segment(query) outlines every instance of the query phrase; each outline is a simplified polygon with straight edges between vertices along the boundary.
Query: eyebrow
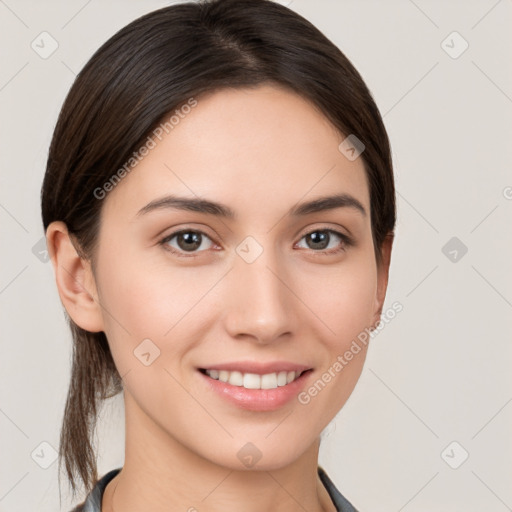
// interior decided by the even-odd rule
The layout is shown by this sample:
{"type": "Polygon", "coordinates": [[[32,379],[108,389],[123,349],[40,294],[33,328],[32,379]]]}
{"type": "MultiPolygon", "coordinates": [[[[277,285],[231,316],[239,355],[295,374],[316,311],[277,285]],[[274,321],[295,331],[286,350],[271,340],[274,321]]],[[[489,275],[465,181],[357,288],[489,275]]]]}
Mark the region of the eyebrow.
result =
{"type": "MultiPolygon", "coordinates": [[[[152,201],[138,211],[136,216],[141,216],[155,210],[170,209],[175,209],[202,213],[216,216],[232,220],[236,219],[236,214],[231,208],[224,204],[196,197],[196,198],[179,197],[174,195],[169,195],[152,201]]],[[[336,209],[337,208],[352,208],[366,217],[367,213],[361,202],[351,195],[344,193],[320,197],[310,201],[297,204],[289,210],[288,215],[294,217],[302,216],[318,212],[336,209]]]]}

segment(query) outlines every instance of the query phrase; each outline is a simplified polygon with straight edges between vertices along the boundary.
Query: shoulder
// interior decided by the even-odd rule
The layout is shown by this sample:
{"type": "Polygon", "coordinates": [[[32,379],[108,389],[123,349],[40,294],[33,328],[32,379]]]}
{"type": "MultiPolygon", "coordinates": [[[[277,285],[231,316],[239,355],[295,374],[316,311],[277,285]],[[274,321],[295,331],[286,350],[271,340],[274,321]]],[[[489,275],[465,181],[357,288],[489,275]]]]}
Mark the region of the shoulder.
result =
{"type": "Polygon", "coordinates": [[[101,507],[103,494],[108,483],[120,472],[122,468],[117,468],[110,471],[97,481],[90,493],[86,497],[85,501],[81,503],[69,512],[101,512],[101,507]]]}
{"type": "Polygon", "coordinates": [[[341,493],[329,477],[324,469],[320,466],[318,466],[318,474],[321,480],[329,494],[338,512],[357,512],[357,510],[341,493]]]}

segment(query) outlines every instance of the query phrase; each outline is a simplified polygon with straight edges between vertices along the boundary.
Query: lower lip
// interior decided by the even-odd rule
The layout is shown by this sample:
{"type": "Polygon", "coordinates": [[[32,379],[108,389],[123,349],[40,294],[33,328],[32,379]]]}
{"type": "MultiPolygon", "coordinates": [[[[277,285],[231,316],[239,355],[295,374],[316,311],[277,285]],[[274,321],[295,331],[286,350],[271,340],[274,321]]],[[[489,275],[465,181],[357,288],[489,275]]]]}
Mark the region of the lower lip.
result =
{"type": "Polygon", "coordinates": [[[298,395],[303,388],[313,370],[308,370],[295,380],[287,385],[271,389],[247,389],[241,386],[236,386],[212,378],[198,370],[198,372],[210,389],[214,391],[230,402],[243,409],[255,411],[271,411],[279,409],[298,395]]]}

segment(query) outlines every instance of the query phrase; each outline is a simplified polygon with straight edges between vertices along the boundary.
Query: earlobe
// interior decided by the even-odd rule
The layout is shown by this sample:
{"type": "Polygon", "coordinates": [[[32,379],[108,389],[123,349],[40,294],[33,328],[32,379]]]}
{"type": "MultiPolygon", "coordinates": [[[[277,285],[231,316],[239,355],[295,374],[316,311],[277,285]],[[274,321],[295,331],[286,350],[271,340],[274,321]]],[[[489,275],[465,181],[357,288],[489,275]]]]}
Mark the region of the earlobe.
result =
{"type": "Polygon", "coordinates": [[[97,294],[95,282],[91,267],[90,262],[78,254],[68,231],[66,224],[57,220],[49,225],[46,232],[47,245],[54,270],[59,295],[64,306],[71,319],[82,329],[92,332],[99,332],[103,330],[103,320],[97,294]]]}
{"type": "Polygon", "coordinates": [[[377,270],[377,291],[376,295],[374,316],[372,322],[372,327],[376,328],[377,325],[380,321],[388,284],[389,269],[392,249],[394,238],[394,233],[390,232],[386,236],[382,244],[382,250],[381,248],[382,257],[377,270]]]}

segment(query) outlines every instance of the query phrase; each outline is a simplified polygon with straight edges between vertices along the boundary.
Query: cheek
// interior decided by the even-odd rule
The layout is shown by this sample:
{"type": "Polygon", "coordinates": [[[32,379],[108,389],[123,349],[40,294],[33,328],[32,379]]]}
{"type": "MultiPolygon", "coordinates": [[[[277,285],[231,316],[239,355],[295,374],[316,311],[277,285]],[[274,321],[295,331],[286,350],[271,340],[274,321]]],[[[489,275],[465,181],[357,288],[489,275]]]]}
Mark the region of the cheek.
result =
{"type": "Polygon", "coordinates": [[[319,318],[318,327],[323,333],[321,337],[325,351],[325,357],[318,371],[316,380],[297,398],[311,414],[312,418],[332,418],[339,412],[355,388],[365,361],[369,339],[369,327],[372,321],[376,290],[376,267],[370,258],[363,258],[352,264],[340,265],[336,271],[324,276],[320,275],[310,276],[303,283],[304,294],[308,297],[308,304],[319,318]]]}
{"type": "Polygon", "coordinates": [[[340,350],[361,332],[371,324],[377,289],[376,282],[376,267],[375,262],[364,254],[357,257],[353,257],[337,265],[317,269],[313,272],[303,272],[300,283],[301,295],[305,303],[323,325],[324,329],[332,349],[340,350]]]}
{"type": "Polygon", "coordinates": [[[121,253],[123,257],[113,258],[108,255],[116,254],[113,247],[105,244],[101,264],[98,268],[98,282],[106,333],[116,361],[129,357],[133,350],[146,338],[154,340],[155,344],[170,357],[176,356],[186,348],[180,339],[187,340],[182,331],[187,327],[189,338],[193,333],[191,327],[197,335],[206,319],[202,302],[209,291],[222,276],[225,270],[219,269],[179,266],[171,265],[165,258],[159,257],[154,261],[150,258],[143,260],[140,254],[121,253]]]}

